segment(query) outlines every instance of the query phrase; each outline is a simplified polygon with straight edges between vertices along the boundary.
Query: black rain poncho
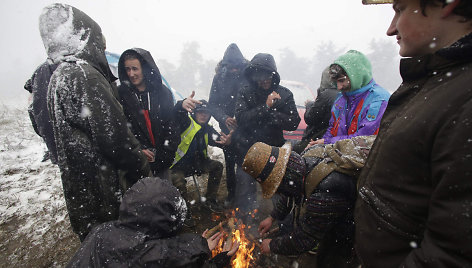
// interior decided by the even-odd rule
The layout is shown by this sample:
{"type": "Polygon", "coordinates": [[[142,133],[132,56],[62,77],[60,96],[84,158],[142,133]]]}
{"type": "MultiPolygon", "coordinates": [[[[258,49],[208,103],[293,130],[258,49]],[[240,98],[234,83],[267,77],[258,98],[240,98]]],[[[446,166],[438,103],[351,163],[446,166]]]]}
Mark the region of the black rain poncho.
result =
{"type": "Polygon", "coordinates": [[[104,51],[104,39],[99,25],[83,12],[71,6],[63,4],[53,4],[44,8],[40,18],[40,32],[49,58],[55,63],[59,64],[51,78],[48,94],[48,105],[58,152],[58,162],[60,169],[66,203],[72,227],[82,240],[94,225],[118,218],[121,175],[125,173],[130,185],[142,177],[149,175],[150,169],[138,142],[128,128],[122,108],[116,97],[116,92],[111,84],[113,77],[107,63],[104,51]]]}

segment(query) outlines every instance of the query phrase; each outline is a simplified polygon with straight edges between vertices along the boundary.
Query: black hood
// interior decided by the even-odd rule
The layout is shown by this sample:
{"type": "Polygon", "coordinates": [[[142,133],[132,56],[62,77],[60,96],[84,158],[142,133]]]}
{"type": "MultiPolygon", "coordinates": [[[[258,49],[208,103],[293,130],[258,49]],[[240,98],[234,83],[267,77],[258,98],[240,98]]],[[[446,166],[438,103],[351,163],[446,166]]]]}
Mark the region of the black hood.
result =
{"type": "Polygon", "coordinates": [[[48,56],[54,63],[69,62],[77,62],[84,61],[90,64],[106,77],[108,81],[112,81],[116,79],[112,74],[105,56],[105,40],[100,27],[97,23],[86,14],[78,9],[69,5],[56,3],[48,6],[44,8],[39,19],[40,33],[48,56]]]}
{"type": "Polygon", "coordinates": [[[132,87],[125,69],[124,66],[124,56],[128,54],[132,54],[136,55],[141,64],[147,90],[160,89],[162,82],[162,78],[159,70],[154,60],[149,51],[141,48],[132,48],[124,51],[120,57],[118,64],[118,72],[120,83],[126,85],[131,88],[132,87]]]}
{"type": "Polygon", "coordinates": [[[249,63],[244,72],[245,76],[249,82],[254,84],[252,77],[255,73],[262,72],[269,72],[273,73],[273,87],[277,87],[280,82],[280,76],[277,70],[276,64],[274,59],[272,55],[264,53],[257,53],[249,63]]]}
{"type": "Polygon", "coordinates": [[[238,47],[235,43],[231,43],[228,47],[225,52],[223,58],[219,64],[219,68],[227,67],[234,68],[242,69],[246,66],[248,61],[246,60],[238,47]]]}
{"type": "Polygon", "coordinates": [[[120,208],[119,223],[125,225],[129,228],[141,231],[154,238],[163,238],[175,235],[182,228],[187,212],[187,207],[185,201],[181,196],[177,189],[169,182],[156,177],[149,177],[140,180],[129,189],[124,196],[120,208]]]}
{"type": "Polygon", "coordinates": [[[332,80],[330,76],[329,66],[327,67],[326,67],[322,73],[322,75],[320,85],[318,89],[317,90],[317,95],[319,95],[327,89],[333,88],[336,89],[336,86],[332,80]]]}

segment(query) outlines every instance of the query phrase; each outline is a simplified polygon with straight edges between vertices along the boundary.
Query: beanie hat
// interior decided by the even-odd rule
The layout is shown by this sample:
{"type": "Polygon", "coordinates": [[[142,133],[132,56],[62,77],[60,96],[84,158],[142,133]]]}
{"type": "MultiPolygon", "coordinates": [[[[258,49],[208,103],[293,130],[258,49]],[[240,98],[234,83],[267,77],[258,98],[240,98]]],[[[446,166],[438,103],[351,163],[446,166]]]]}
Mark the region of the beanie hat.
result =
{"type": "Polygon", "coordinates": [[[201,112],[205,111],[209,112],[210,111],[208,102],[206,100],[202,99],[198,101],[202,102],[200,103],[202,104],[196,104],[195,109],[194,107],[194,112],[201,112]]]}

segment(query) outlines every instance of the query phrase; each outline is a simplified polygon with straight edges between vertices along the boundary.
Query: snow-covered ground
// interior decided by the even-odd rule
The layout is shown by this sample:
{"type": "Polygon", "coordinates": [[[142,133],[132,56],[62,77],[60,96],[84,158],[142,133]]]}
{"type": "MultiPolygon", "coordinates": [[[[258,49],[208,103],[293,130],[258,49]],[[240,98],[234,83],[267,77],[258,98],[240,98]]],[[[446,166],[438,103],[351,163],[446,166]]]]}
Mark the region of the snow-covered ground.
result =
{"type": "Polygon", "coordinates": [[[71,232],[64,201],[59,169],[49,161],[41,162],[46,147],[39,136],[33,131],[27,112],[27,103],[21,101],[15,105],[3,103],[0,104],[0,222],[0,260],[0,266],[11,267],[19,267],[64,266],[59,257],[65,254],[66,259],[76,248],[79,242],[71,232]]]}

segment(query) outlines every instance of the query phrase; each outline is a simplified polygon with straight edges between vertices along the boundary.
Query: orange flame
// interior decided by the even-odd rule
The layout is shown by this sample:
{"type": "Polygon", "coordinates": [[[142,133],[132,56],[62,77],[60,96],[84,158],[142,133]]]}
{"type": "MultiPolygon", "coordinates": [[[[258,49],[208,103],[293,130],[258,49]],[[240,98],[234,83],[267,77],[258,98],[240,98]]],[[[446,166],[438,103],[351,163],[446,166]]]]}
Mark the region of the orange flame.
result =
{"type": "MultiPolygon", "coordinates": [[[[233,243],[238,242],[240,245],[238,250],[232,259],[231,263],[231,267],[236,268],[248,268],[254,262],[253,252],[256,244],[247,239],[245,233],[245,229],[250,228],[240,222],[237,228],[232,231],[231,238],[233,243]]],[[[223,251],[223,241],[226,241],[228,236],[226,236],[221,238],[216,247],[212,251],[212,258],[223,251]]],[[[232,214],[234,218],[235,211],[233,210],[231,214],[232,214]]],[[[253,214],[258,213],[256,209],[253,214]]],[[[235,210],[238,211],[238,209],[235,210]]]]}
{"type": "Polygon", "coordinates": [[[251,242],[246,238],[244,230],[246,225],[241,224],[238,229],[233,232],[233,242],[239,241],[240,245],[238,250],[235,255],[231,263],[233,268],[248,268],[250,264],[254,261],[252,254],[255,247],[255,244],[251,242]]]}

